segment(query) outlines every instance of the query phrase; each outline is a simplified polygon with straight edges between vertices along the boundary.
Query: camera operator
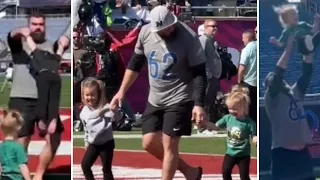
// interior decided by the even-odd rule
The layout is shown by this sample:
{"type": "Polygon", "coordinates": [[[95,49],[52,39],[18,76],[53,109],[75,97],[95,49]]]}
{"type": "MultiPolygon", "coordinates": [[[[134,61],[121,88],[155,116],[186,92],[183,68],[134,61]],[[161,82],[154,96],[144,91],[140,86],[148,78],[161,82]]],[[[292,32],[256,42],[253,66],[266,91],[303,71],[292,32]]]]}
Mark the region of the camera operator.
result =
{"type": "Polygon", "coordinates": [[[215,38],[217,34],[218,30],[217,22],[213,20],[206,20],[204,23],[204,34],[199,37],[199,39],[203,48],[205,52],[206,60],[207,58],[206,67],[207,78],[208,83],[206,92],[205,105],[205,110],[208,115],[209,120],[213,123],[216,119],[214,107],[215,105],[216,96],[219,89],[219,79],[221,75],[222,67],[221,59],[220,59],[219,55],[215,46],[215,38]]]}
{"type": "MultiPolygon", "coordinates": [[[[122,76],[119,67],[119,58],[116,52],[110,51],[110,48],[112,41],[110,34],[105,32],[104,30],[95,18],[93,10],[91,6],[87,4],[82,4],[79,9],[78,13],[80,21],[75,29],[74,36],[77,40],[75,46],[75,58],[76,62],[80,62],[79,68],[82,72],[83,77],[89,77],[94,76],[106,83],[106,89],[111,97],[107,98],[112,98],[113,94],[116,93],[119,87],[122,80],[122,76]],[[99,61],[96,61],[96,55],[99,55],[99,61]]],[[[135,120],[135,116],[127,100],[124,100],[123,105],[123,109],[125,112],[131,119],[135,120]]]]}

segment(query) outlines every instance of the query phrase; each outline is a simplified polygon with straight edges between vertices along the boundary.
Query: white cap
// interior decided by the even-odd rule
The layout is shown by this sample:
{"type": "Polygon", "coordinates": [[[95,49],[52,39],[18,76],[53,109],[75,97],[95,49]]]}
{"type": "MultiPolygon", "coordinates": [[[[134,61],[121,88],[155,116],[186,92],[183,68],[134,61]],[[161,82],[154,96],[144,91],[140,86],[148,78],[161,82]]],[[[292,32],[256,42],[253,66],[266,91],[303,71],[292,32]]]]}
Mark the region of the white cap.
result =
{"type": "Polygon", "coordinates": [[[155,6],[159,5],[159,4],[158,0],[148,0],[147,3],[148,4],[153,5],[151,6],[155,6]]]}
{"type": "Polygon", "coordinates": [[[199,36],[203,35],[205,30],[204,25],[205,24],[203,24],[199,26],[198,29],[198,34],[199,36]]]}
{"type": "Polygon", "coordinates": [[[173,25],[177,23],[178,21],[178,19],[167,7],[163,6],[156,6],[155,8],[151,10],[149,17],[150,17],[151,29],[150,31],[153,32],[157,32],[173,25]]]}

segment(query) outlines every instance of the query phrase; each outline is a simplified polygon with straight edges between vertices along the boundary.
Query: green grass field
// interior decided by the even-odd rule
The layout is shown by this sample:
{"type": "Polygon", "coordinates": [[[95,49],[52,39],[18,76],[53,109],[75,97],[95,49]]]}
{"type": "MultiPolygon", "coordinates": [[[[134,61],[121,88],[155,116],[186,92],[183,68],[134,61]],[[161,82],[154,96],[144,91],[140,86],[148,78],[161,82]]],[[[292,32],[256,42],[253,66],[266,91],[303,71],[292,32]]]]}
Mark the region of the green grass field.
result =
{"type": "MultiPolygon", "coordinates": [[[[221,154],[221,155],[225,154],[226,150],[226,138],[213,138],[209,137],[207,138],[182,138],[180,145],[180,152],[187,153],[193,153],[214,154],[221,154]]],[[[116,149],[127,150],[142,150],[142,142],[141,138],[131,138],[127,139],[121,138],[115,138],[116,145],[116,149]]],[[[83,139],[75,138],[73,141],[73,146],[76,147],[83,147],[84,143],[83,139]]],[[[252,149],[252,156],[255,157],[257,156],[257,149],[254,145],[251,149],[252,149]]],[[[115,135],[120,134],[125,134],[122,132],[115,132],[115,135]]],[[[134,131],[135,133],[133,134],[141,134],[141,132],[139,131],[134,131]]],[[[73,133],[79,135],[84,133],[73,133]]]]}
{"type": "MultiPolygon", "coordinates": [[[[60,107],[71,107],[71,76],[63,76],[62,79],[62,85],[60,103],[60,107]]],[[[4,92],[1,94],[0,95],[0,107],[5,108],[7,107],[9,98],[10,90],[9,88],[5,88],[4,92]]],[[[3,77],[0,77],[0,83],[1,87],[4,79],[3,77]]]]}

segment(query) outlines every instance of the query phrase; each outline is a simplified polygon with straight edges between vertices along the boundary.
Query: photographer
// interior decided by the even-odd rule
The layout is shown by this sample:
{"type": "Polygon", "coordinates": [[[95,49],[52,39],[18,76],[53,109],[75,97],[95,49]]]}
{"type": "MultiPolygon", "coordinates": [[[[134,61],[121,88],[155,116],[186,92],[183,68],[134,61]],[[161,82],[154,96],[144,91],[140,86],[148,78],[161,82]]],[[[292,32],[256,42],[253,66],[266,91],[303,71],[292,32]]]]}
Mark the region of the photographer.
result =
{"type": "MultiPolygon", "coordinates": [[[[124,66],[116,49],[110,51],[112,42],[116,41],[111,34],[103,30],[103,29],[97,21],[94,16],[93,10],[91,6],[87,4],[82,4],[78,11],[80,21],[74,31],[74,41],[76,50],[74,51],[75,55],[74,57],[76,61],[80,63],[78,70],[82,72],[83,78],[88,77],[96,77],[104,82],[109,82],[105,84],[110,100],[113,95],[118,89],[122,80],[124,66]]],[[[125,100],[123,104],[123,109],[127,115],[132,119],[135,120],[135,116],[127,100],[125,100]]],[[[78,92],[74,94],[80,94],[79,90],[75,90],[78,92]]],[[[80,83],[76,83],[76,87],[80,83]]]]}

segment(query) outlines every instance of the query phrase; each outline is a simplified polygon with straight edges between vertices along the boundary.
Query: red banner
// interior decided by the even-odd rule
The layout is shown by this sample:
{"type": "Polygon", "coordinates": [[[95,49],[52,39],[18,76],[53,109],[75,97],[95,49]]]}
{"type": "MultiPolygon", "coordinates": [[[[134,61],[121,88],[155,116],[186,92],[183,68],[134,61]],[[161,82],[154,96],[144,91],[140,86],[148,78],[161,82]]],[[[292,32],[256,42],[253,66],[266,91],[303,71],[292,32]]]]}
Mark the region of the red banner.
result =
{"type": "MultiPolygon", "coordinates": [[[[219,45],[228,47],[228,52],[232,54],[232,61],[237,65],[239,61],[241,51],[243,47],[242,38],[242,33],[249,29],[254,29],[256,26],[256,21],[231,21],[218,21],[219,33],[218,31],[217,41],[219,45]]],[[[131,105],[135,112],[140,112],[140,113],[144,111],[145,105],[147,101],[148,93],[148,84],[149,86],[148,77],[148,72],[146,66],[141,72],[139,77],[130,89],[127,96],[128,96],[131,105]]],[[[130,47],[122,48],[121,51],[125,60],[126,65],[127,64],[132,54],[134,47],[130,47]]],[[[234,77],[231,81],[223,80],[221,83],[221,90],[225,92],[229,90],[230,86],[237,80],[234,77]]],[[[115,31],[111,33],[118,39],[123,39],[127,35],[128,31],[115,31]]],[[[197,33],[198,26],[204,22],[197,22],[188,25],[197,33]]]]}

